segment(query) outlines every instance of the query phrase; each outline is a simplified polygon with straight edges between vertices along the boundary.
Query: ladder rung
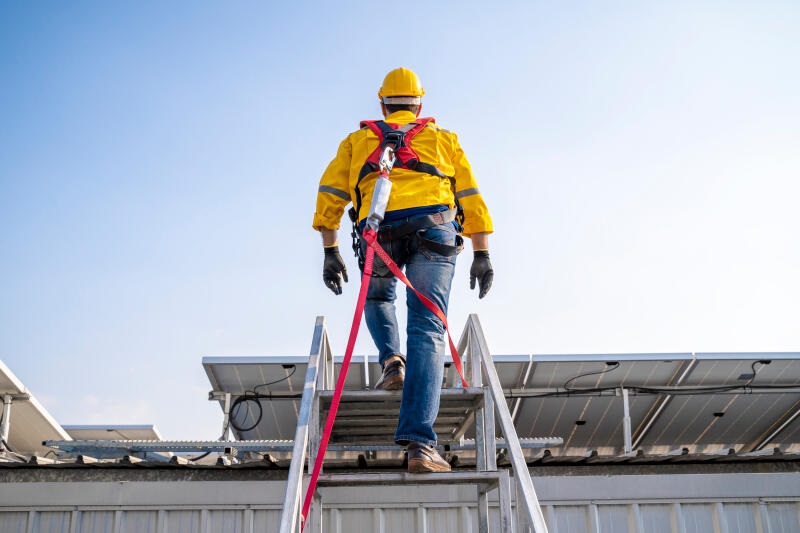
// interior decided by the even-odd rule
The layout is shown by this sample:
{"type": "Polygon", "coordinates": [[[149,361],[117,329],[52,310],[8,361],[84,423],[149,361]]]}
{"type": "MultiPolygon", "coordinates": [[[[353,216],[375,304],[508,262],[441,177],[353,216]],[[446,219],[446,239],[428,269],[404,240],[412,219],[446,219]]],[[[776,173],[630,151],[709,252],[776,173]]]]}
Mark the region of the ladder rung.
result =
{"type": "Polygon", "coordinates": [[[418,485],[441,484],[482,484],[486,483],[493,484],[497,483],[505,471],[500,470],[496,471],[467,471],[417,474],[401,473],[335,474],[324,474],[319,476],[318,485],[323,486],[340,486],[361,485],[366,486],[389,485],[418,485]]]}
{"type": "MultiPolygon", "coordinates": [[[[343,390],[341,397],[341,402],[399,402],[402,396],[401,391],[356,390],[343,390]]],[[[473,401],[483,396],[483,388],[446,388],[441,390],[440,399],[442,403],[449,401],[460,400],[473,401]]],[[[334,391],[330,390],[322,390],[318,392],[320,399],[324,405],[328,405],[334,395],[334,391]]]]}

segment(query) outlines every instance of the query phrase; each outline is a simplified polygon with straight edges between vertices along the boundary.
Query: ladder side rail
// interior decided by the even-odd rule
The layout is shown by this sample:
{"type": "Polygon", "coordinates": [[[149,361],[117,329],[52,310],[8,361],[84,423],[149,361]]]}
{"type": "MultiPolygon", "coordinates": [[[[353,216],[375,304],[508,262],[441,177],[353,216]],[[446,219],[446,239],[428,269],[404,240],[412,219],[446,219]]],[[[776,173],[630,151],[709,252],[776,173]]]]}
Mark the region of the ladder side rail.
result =
{"type": "Polygon", "coordinates": [[[318,316],[316,320],[307,370],[295,436],[295,441],[287,481],[287,487],[284,500],[279,531],[283,533],[294,533],[298,530],[300,511],[300,502],[303,485],[302,480],[309,438],[309,424],[316,393],[321,354],[327,342],[327,331],[324,317],[318,316]]]}
{"type": "Polygon", "coordinates": [[[494,397],[487,391],[488,387],[484,387],[484,408],[483,412],[484,418],[484,439],[486,467],[489,471],[497,471],[497,452],[496,425],[495,418],[494,397]]]}
{"type": "Polygon", "coordinates": [[[508,470],[502,470],[498,482],[498,493],[500,524],[500,533],[513,533],[512,516],[513,516],[511,499],[510,478],[508,470]]]}
{"type": "MultiPolygon", "coordinates": [[[[469,329],[465,327],[457,344],[457,350],[461,357],[462,361],[462,368],[465,376],[471,376],[472,358],[470,354],[469,345],[470,344],[469,329]]],[[[449,388],[457,388],[461,386],[457,372],[451,372],[451,377],[450,382],[448,385],[449,388]]],[[[475,386],[471,382],[469,386],[475,386]]]]}
{"type": "Polygon", "coordinates": [[[497,372],[478,318],[477,314],[470,314],[467,325],[476,341],[475,345],[480,362],[487,380],[490,392],[493,397],[497,415],[506,441],[514,470],[516,482],[518,487],[518,495],[521,491],[524,498],[528,516],[534,527],[535,533],[547,533],[547,528],[533,484],[510,413],[497,372]]]}
{"type": "MultiPolygon", "coordinates": [[[[320,449],[320,443],[322,436],[322,426],[320,422],[320,406],[319,391],[326,390],[332,390],[335,386],[335,369],[333,355],[327,333],[322,340],[320,357],[322,368],[318,373],[317,390],[314,395],[309,423],[309,449],[307,461],[309,472],[315,463],[320,449]]],[[[308,523],[304,526],[304,531],[311,533],[322,533],[322,500],[318,490],[313,498],[307,519],[308,523]]],[[[310,476],[306,475],[305,480],[310,476]]]]}
{"type": "MultiPolygon", "coordinates": [[[[476,457],[476,466],[479,471],[487,471],[487,444],[486,439],[487,429],[485,426],[486,391],[484,389],[484,396],[478,407],[475,408],[475,421],[476,457]]],[[[479,352],[480,348],[474,335],[468,334],[469,358],[471,362],[468,375],[471,382],[471,387],[483,387],[481,370],[479,361],[474,360],[479,352]]],[[[489,453],[495,453],[494,449],[489,453]]]]}
{"type": "Polygon", "coordinates": [[[327,329],[325,332],[322,342],[322,352],[321,356],[324,362],[324,367],[325,371],[320,376],[325,379],[318,382],[318,390],[332,390],[335,386],[335,369],[333,353],[331,347],[329,338],[327,334],[327,329]]]}
{"type": "Polygon", "coordinates": [[[308,465],[314,465],[320,445],[321,433],[319,402],[319,391],[332,389],[334,384],[334,363],[333,356],[326,330],[320,341],[319,349],[317,352],[319,357],[316,386],[316,390],[313,396],[310,414],[308,424],[308,430],[307,461],[308,465]]]}
{"type": "MultiPolygon", "coordinates": [[[[486,426],[486,419],[485,414],[487,410],[486,404],[488,397],[487,392],[483,385],[480,362],[477,358],[480,350],[476,337],[467,328],[467,334],[470,364],[467,371],[471,387],[483,387],[483,395],[474,410],[476,457],[476,467],[478,471],[488,471],[488,456],[495,453],[495,450],[487,451],[487,438],[489,430],[486,426]]],[[[489,533],[489,486],[478,486],[478,533],[489,533]]]]}

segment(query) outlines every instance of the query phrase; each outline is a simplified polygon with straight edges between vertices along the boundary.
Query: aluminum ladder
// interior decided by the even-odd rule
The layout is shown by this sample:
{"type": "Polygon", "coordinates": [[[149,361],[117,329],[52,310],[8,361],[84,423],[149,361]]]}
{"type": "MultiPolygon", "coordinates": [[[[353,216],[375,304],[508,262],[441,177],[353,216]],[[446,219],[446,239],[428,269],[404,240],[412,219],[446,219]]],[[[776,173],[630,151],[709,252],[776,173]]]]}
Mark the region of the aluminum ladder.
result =
{"type": "MultiPolygon", "coordinates": [[[[385,473],[350,474],[338,473],[321,475],[317,487],[350,486],[465,484],[477,486],[478,532],[489,533],[489,492],[497,488],[500,520],[499,530],[503,533],[523,532],[548,533],[543,515],[503,391],[477,315],[471,314],[458,345],[470,388],[460,388],[460,381],[453,376],[453,388],[442,388],[439,415],[434,427],[441,443],[465,444],[464,434],[474,425],[476,470],[429,474],[385,473]],[[518,524],[513,519],[509,470],[497,468],[496,451],[498,447],[505,449],[513,470],[517,490],[518,524]],[[496,422],[498,422],[504,438],[501,442],[496,439],[496,422]]],[[[333,359],[324,318],[317,317],[297,425],[279,533],[298,533],[304,482],[310,476],[304,473],[306,463],[313,465],[319,448],[322,418],[330,405],[335,381],[333,359]]],[[[385,449],[392,440],[401,398],[401,391],[344,390],[330,443],[340,449],[385,449]]],[[[314,497],[304,532],[322,533],[322,502],[319,489],[314,497]]],[[[545,443],[527,442],[528,447],[543,447],[545,443]]],[[[549,443],[560,443],[560,439],[537,439],[549,443]]]]}

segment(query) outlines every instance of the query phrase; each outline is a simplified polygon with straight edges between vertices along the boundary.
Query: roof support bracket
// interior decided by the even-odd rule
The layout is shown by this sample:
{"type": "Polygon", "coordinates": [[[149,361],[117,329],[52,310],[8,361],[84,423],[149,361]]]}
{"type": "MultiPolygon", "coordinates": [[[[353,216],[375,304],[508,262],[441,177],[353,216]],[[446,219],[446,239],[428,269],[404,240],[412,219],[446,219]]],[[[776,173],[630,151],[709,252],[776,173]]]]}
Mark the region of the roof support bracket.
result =
{"type": "Polygon", "coordinates": [[[11,411],[11,406],[14,401],[26,401],[30,399],[30,395],[26,392],[16,393],[2,393],[3,405],[0,426],[0,452],[6,451],[10,433],[11,411]]]}
{"type": "Polygon", "coordinates": [[[632,439],[631,424],[628,389],[621,387],[621,392],[623,400],[623,405],[624,413],[623,420],[624,442],[624,453],[629,455],[632,451],[632,439]]]}

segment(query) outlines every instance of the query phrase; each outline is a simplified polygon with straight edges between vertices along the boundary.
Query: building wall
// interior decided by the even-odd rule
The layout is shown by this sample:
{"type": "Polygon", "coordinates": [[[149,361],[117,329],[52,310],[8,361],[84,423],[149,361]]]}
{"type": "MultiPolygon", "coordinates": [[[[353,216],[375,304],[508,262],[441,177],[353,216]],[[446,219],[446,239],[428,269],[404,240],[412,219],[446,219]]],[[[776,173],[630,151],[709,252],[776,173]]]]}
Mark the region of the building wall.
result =
{"type": "MultiPolygon", "coordinates": [[[[225,481],[166,476],[159,480],[126,479],[77,481],[70,470],[62,470],[63,480],[29,481],[0,470],[0,533],[270,533],[278,531],[285,481],[273,479],[239,481],[234,476],[225,481]]],[[[688,533],[800,533],[800,474],[793,472],[710,474],[568,475],[534,476],[534,481],[551,533],[607,532],[688,533]]],[[[331,533],[477,532],[476,489],[464,486],[424,487],[327,488],[322,490],[324,532],[331,533]]],[[[496,532],[499,521],[495,500],[491,501],[491,520],[496,532]]]]}

